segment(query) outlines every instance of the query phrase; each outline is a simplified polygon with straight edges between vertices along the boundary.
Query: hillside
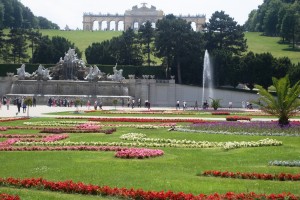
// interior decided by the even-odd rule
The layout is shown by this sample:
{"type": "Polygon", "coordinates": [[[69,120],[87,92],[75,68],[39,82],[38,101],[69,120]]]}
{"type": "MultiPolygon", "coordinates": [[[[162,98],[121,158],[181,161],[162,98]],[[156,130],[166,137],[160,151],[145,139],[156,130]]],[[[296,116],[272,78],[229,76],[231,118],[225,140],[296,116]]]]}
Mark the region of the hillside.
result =
{"type": "MultiPolygon", "coordinates": [[[[294,64],[300,62],[300,51],[290,51],[289,45],[283,44],[279,44],[280,38],[278,37],[273,37],[261,36],[261,34],[256,32],[247,32],[245,34],[247,41],[248,47],[248,51],[252,51],[255,53],[260,53],[269,52],[275,57],[289,57],[294,64]]],[[[83,53],[83,60],[84,58],[84,52],[86,48],[94,42],[99,42],[110,39],[117,36],[121,35],[122,32],[112,31],[84,31],[80,30],[76,31],[71,31],[49,30],[41,30],[42,35],[49,35],[50,37],[55,36],[59,36],[64,37],[75,44],[83,53]]]]}
{"type": "Polygon", "coordinates": [[[251,51],[256,53],[260,53],[269,52],[275,57],[289,57],[293,63],[297,64],[300,60],[300,51],[291,51],[291,48],[286,44],[279,44],[280,38],[278,37],[274,37],[262,36],[261,33],[255,32],[246,32],[245,35],[247,39],[248,49],[248,51],[251,51]]]}
{"type": "Polygon", "coordinates": [[[111,38],[119,36],[123,32],[113,31],[85,31],[79,30],[75,31],[71,31],[51,30],[41,30],[39,31],[43,34],[41,35],[47,35],[50,37],[57,36],[64,37],[73,43],[83,52],[82,56],[85,61],[85,57],[84,52],[87,47],[93,43],[98,42],[100,42],[111,39],[111,38]]]}

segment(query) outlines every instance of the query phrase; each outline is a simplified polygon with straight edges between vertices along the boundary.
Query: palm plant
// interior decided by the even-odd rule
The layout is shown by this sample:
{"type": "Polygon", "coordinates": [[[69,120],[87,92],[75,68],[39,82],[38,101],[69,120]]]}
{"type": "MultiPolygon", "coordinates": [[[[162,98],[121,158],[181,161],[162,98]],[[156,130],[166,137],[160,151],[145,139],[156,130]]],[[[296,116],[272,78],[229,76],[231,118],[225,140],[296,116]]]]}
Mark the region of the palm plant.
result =
{"type": "Polygon", "coordinates": [[[211,107],[215,110],[217,110],[220,106],[221,104],[220,103],[221,99],[217,99],[209,98],[212,100],[211,105],[211,107]]]}
{"type": "Polygon", "coordinates": [[[299,111],[300,103],[299,97],[300,93],[300,80],[292,87],[290,87],[290,81],[287,75],[285,77],[278,79],[274,77],[272,79],[273,85],[275,89],[277,96],[275,97],[260,85],[254,85],[258,90],[260,97],[257,102],[253,102],[260,106],[262,110],[268,113],[273,115],[278,116],[279,120],[278,122],[280,126],[284,126],[289,125],[289,118],[294,115],[299,111]]]}
{"type": "Polygon", "coordinates": [[[24,100],[24,104],[26,104],[27,108],[27,117],[29,117],[29,107],[33,105],[32,104],[33,102],[31,97],[26,97],[24,100]]]}

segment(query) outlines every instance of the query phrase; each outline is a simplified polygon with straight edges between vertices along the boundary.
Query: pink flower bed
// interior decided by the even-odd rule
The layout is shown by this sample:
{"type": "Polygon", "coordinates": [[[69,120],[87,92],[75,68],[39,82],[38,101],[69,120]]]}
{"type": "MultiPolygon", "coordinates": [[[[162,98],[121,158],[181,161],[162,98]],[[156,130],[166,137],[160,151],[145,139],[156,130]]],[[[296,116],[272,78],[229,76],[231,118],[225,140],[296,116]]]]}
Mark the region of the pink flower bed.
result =
{"type": "Polygon", "coordinates": [[[50,133],[54,134],[69,133],[100,133],[111,134],[116,131],[116,128],[107,129],[103,129],[95,128],[97,129],[89,128],[85,128],[81,129],[77,128],[44,128],[39,132],[42,133],[50,133]]]}
{"type": "Polygon", "coordinates": [[[115,155],[115,157],[122,158],[136,158],[140,159],[154,157],[161,156],[165,153],[161,150],[154,149],[136,148],[128,148],[130,149],[125,149],[118,151],[115,155]]]}
{"type": "Polygon", "coordinates": [[[245,193],[238,193],[228,192],[225,194],[220,194],[216,193],[207,195],[205,194],[194,195],[181,192],[176,193],[171,191],[145,191],[141,189],[136,189],[118,188],[114,188],[107,186],[101,186],[89,184],[85,184],[81,182],[76,183],[71,180],[55,182],[40,178],[29,178],[21,179],[15,178],[9,177],[11,178],[0,178],[0,186],[11,186],[21,188],[33,188],[43,190],[47,190],[66,193],[75,193],[85,195],[93,195],[110,196],[120,198],[129,199],[158,200],[167,200],[165,199],[174,200],[213,200],[230,199],[249,200],[256,199],[273,200],[275,199],[296,200],[300,198],[299,196],[290,193],[272,194],[257,194],[253,192],[245,193]]]}
{"type": "Polygon", "coordinates": [[[96,130],[101,129],[101,126],[99,125],[97,125],[89,123],[84,123],[86,124],[81,124],[76,126],[76,128],[83,130],[96,130]]]}
{"type": "Polygon", "coordinates": [[[0,127],[0,131],[6,131],[8,129],[5,127],[0,127]]]}
{"type": "Polygon", "coordinates": [[[0,193],[0,200],[20,200],[20,197],[19,196],[11,195],[3,193],[0,193]]]}
{"type": "Polygon", "coordinates": [[[120,158],[136,158],[141,159],[161,156],[165,153],[162,150],[150,149],[131,148],[114,146],[83,146],[85,145],[79,146],[54,146],[56,147],[50,146],[51,147],[45,146],[41,146],[19,147],[15,147],[8,145],[4,146],[0,146],[0,151],[116,151],[115,157],[120,158]]]}
{"type": "Polygon", "coordinates": [[[69,137],[67,134],[57,135],[47,135],[49,136],[41,135],[22,135],[4,134],[0,134],[0,138],[9,138],[8,140],[1,142],[0,143],[0,147],[10,146],[17,142],[21,141],[24,142],[40,142],[38,141],[47,142],[52,142],[65,139],[69,137]],[[41,140],[37,140],[33,138],[44,138],[41,140]]]}
{"type": "Polygon", "coordinates": [[[277,174],[257,173],[251,173],[231,172],[225,171],[225,172],[214,170],[208,170],[210,171],[205,171],[201,174],[204,176],[209,176],[227,178],[247,179],[252,179],[269,180],[288,181],[300,181],[300,173],[296,174],[283,173],[277,174]]]}

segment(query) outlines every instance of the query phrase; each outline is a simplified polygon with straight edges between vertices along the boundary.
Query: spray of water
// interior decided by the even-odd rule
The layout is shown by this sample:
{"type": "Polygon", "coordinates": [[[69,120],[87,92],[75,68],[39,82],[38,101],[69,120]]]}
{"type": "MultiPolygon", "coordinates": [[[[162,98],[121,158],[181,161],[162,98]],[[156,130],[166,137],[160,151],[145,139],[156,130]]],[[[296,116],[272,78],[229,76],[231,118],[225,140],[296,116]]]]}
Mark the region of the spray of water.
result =
{"type": "Polygon", "coordinates": [[[210,98],[212,98],[214,97],[213,92],[213,71],[212,66],[209,55],[208,51],[206,49],[204,57],[203,72],[203,85],[202,98],[202,104],[210,98]]]}

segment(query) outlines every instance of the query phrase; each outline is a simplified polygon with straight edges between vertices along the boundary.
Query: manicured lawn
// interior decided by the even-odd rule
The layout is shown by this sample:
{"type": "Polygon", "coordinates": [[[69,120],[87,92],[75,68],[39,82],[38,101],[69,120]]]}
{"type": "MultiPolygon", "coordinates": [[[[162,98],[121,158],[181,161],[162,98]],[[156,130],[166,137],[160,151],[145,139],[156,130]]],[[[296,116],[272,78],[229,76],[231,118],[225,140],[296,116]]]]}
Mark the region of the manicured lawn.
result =
{"type": "Polygon", "coordinates": [[[278,37],[272,37],[262,36],[261,33],[257,32],[246,32],[245,35],[247,40],[248,50],[249,51],[251,51],[255,53],[265,53],[269,52],[270,53],[275,57],[289,57],[293,63],[297,64],[300,60],[300,51],[292,51],[291,47],[287,44],[279,44],[280,38],[278,37]]]}
{"type": "MultiPolygon", "coordinates": [[[[115,152],[107,151],[32,151],[0,151],[0,177],[18,177],[23,178],[40,177],[53,181],[61,181],[70,180],[103,186],[133,188],[146,190],[183,192],[197,194],[225,193],[231,191],[238,193],[251,192],[266,194],[288,192],[299,195],[300,181],[292,181],[248,180],[197,176],[206,170],[215,170],[236,172],[277,173],[288,173],[295,174],[299,173],[299,167],[268,166],[269,162],[275,160],[299,160],[300,150],[300,137],[276,136],[268,137],[283,142],[283,146],[256,147],[241,148],[226,150],[219,148],[187,148],[165,147],[150,147],[163,150],[165,155],[159,157],[146,159],[120,159],[114,157],[115,152]]],[[[197,133],[174,131],[169,131],[165,128],[151,129],[140,129],[133,127],[117,127],[117,131],[112,134],[94,133],[69,133],[69,138],[62,141],[79,142],[126,142],[119,137],[128,133],[143,133],[149,138],[218,142],[239,141],[256,141],[267,138],[266,136],[232,135],[197,133]]],[[[23,199],[102,199],[105,197],[97,197],[68,194],[30,189],[17,189],[5,187],[0,187],[0,192],[19,195],[23,199]]],[[[44,118],[34,118],[26,121],[0,122],[2,126],[10,125],[17,126],[26,126],[22,122],[57,121],[62,119],[44,118]]],[[[14,129],[0,132],[0,134],[38,134],[38,130],[14,129]]],[[[119,121],[114,124],[124,124],[119,121]]],[[[283,128],[276,131],[285,131],[283,128]]],[[[128,124],[137,124],[133,122],[128,124]]]]}

